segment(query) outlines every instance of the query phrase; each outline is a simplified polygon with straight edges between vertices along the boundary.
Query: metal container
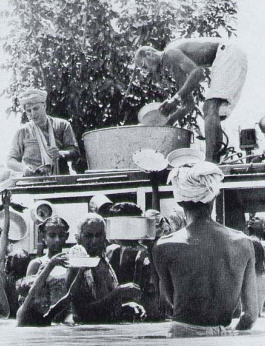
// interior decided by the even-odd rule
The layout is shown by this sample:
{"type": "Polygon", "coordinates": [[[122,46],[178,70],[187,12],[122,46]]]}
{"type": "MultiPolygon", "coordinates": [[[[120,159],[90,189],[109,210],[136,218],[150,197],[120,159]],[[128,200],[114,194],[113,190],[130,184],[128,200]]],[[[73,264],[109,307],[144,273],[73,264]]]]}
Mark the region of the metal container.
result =
{"type": "Polygon", "coordinates": [[[153,149],[160,152],[165,156],[167,156],[169,152],[179,148],[190,147],[191,136],[192,132],[188,130],[180,128],[167,126],[149,126],[134,125],[128,126],[114,127],[90,131],[84,133],[83,138],[88,166],[89,169],[97,170],[112,169],[136,169],[137,167],[132,158],[133,154],[140,149],[153,149]]]}
{"type": "Polygon", "coordinates": [[[155,218],[149,218],[138,216],[126,217],[128,216],[118,216],[116,217],[110,217],[106,219],[106,235],[107,239],[112,240],[132,240],[151,239],[155,239],[156,233],[155,218]]]}
{"type": "Polygon", "coordinates": [[[147,104],[141,108],[138,114],[138,119],[139,123],[146,125],[155,126],[162,126],[166,124],[168,120],[168,117],[164,116],[159,110],[159,109],[162,104],[163,103],[158,102],[155,102],[147,104]]]}
{"type": "Polygon", "coordinates": [[[86,256],[73,257],[69,256],[69,267],[79,268],[86,267],[91,267],[89,268],[97,267],[99,263],[100,259],[99,257],[89,257],[88,255],[86,256]]]}
{"type": "MultiPolygon", "coordinates": [[[[21,214],[15,211],[10,210],[10,227],[8,236],[9,240],[13,241],[14,242],[20,241],[25,238],[28,234],[28,231],[25,219],[24,220],[23,214],[21,214]]],[[[2,229],[4,228],[5,216],[4,210],[0,212],[0,228],[2,229]]]]}

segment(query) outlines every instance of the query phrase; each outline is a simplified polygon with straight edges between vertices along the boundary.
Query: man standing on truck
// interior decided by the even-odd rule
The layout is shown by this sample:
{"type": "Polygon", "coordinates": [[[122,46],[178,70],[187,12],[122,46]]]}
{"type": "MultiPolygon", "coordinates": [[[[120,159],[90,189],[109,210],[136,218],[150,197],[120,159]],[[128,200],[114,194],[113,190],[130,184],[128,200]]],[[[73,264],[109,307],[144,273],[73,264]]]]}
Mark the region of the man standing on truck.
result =
{"type": "Polygon", "coordinates": [[[217,166],[209,162],[199,162],[192,166],[184,166],[177,168],[172,172],[171,177],[175,199],[183,208],[186,215],[187,226],[176,232],[160,238],[153,249],[153,255],[154,263],[160,279],[160,290],[162,295],[173,308],[173,317],[175,321],[172,326],[172,336],[201,336],[224,335],[228,333],[226,327],[230,325],[235,310],[241,298],[243,312],[236,327],[237,330],[250,329],[258,317],[257,292],[255,270],[255,254],[251,240],[243,232],[234,230],[217,223],[211,217],[213,203],[219,191],[218,185],[224,176],[217,166]]]}
{"type": "Polygon", "coordinates": [[[177,87],[178,91],[174,96],[169,99],[164,101],[160,108],[161,113],[167,116],[171,114],[168,119],[167,125],[173,125],[176,121],[180,120],[194,108],[193,92],[205,78],[205,68],[211,67],[211,83],[203,109],[203,116],[205,123],[206,151],[206,160],[218,163],[222,141],[222,131],[220,121],[228,117],[239,99],[241,91],[245,81],[247,70],[247,59],[245,54],[238,46],[233,43],[229,42],[224,43],[217,39],[204,38],[202,39],[194,39],[178,40],[174,41],[167,46],[164,51],[159,51],[149,46],[143,46],[138,49],[135,56],[135,64],[151,73],[157,80],[162,75],[173,77],[177,87]]]}
{"type": "Polygon", "coordinates": [[[78,145],[70,123],[66,120],[49,116],[46,112],[46,107],[47,91],[36,89],[29,89],[19,96],[20,103],[30,121],[20,128],[14,136],[8,156],[7,166],[14,171],[23,172],[25,176],[35,175],[60,174],[69,174],[67,162],[76,159],[79,155],[78,145]]]}

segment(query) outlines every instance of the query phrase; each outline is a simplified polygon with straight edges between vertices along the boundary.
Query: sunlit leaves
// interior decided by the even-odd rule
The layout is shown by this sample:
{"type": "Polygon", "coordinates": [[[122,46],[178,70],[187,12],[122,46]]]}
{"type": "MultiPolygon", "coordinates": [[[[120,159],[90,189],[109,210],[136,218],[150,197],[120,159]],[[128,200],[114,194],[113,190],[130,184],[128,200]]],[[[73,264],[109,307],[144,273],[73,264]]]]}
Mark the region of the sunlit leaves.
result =
{"type": "MultiPolygon", "coordinates": [[[[200,36],[218,36],[222,30],[229,35],[234,33],[236,12],[235,1],[227,0],[163,0],[108,0],[9,0],[13,7],[13,13],[0,13],[9,18],[11,31],[4,46],[10,55],[10,60],[7,64],[13,73],[13,78],[6,93],[13,97],[12,111],[18,110],[17,95],[25,86],[45,87],[49,93],[48,108],[50,114],[71,119],[73,128],[82,146],[81,135],[86,129],[123,124],[126,117],[127,124],[137,123],[137,113],[141,106],[150,101],[160,101],[176,91],[176,82],[165,78],[159,85],[151,80],[150,76],[144,76],[137,72],[125,99],[125,95],[134,69],[133,59],[136,49],[142,44],[151,45],[158,49],[163,49],[173,38],[200,36]]],[[[200,89],[193,94],[197,103],[204,99],[200,89]]],[[[192,116],[196,116],[200,110],[196,108],[192,116]]]]}

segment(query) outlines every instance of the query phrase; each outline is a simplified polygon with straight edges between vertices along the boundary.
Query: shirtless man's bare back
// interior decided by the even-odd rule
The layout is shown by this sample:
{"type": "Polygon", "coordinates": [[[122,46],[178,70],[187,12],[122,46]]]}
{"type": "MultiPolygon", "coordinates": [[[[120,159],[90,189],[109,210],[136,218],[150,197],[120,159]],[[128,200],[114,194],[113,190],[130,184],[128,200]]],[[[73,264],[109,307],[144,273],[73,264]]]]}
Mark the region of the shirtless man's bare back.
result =
{"type": "MultiPolygon", "coordinates": [[[[178,232],[160,238],[153,249],[154,263],[159,275],[162,295],[173,307],[173,316],[176,321],[198,326],[228,326],[231,322],[235,309],[241,297],[243,312],[236,328],[241,329],[250,329],[257,318],[257,291],[255,273],[255,258],[254,249],[251,241],[244,233],[226,227],[213,221],[211,217],[213,196],[209,195],[207,189],[217,182],[208,174],[198,173],[195,178],[198,182],[198,177],[203,177],[198,185],[203,186],[203,182],[210,177],[205,186],[205,193],[200,195],[212,200],[206,203],[192,201],[192,190],[191,184],[188,194],[191,200],[178,202],[184,209],[187,219],[187,226],[178,232]]],[[[176,184],[180,183],[185,190],[185,173],[181,178],[176,180],[176,184]]],[[[201,171],[206,172],[207,167],[203,161],[201,171]]],[[[194,186],[194,199],[199,195],[194,186]]],[[[181,201],[181,191],[180,189],[179,199],[181,201]]],[[[185,168],[188,174],[189,169],[185,168]]]]}
{"type": "Polygon", "coordinates": [[[163,292],[174,307],[174,318],[181,322],[209,326],[221,325],[226,326],[231,323],[233,313],[241,296],[242,300],[244,313],[237,327],[241,329],[247,329],[251,327],[256,317],[255,269],[254,251],[250,240],[240,232],[222,226],[209,219],[204,219],[193,223],[180,231],[160,239],[154,249],[154,257],[163,287],[163,292]]]}

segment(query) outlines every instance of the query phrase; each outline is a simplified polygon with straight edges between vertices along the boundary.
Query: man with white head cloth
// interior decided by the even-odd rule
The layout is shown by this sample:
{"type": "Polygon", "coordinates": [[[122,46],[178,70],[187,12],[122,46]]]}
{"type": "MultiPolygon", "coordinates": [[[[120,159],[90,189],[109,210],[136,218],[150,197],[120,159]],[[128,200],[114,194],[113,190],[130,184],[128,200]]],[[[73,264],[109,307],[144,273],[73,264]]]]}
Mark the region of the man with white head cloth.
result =
{"type": "Polygon", "coordinates": [[[198,336],[225,335],[233,331],[227,328],[230,324],[240,298],[242,302],[243,312],[236,326],[238,330],[250,329],[257,318],[257,293],[255,273],[255,258],[254,249],[250,239],[242,232],[228,228],[214,221],[211,217],[213,203],[219,191],[219,185],[224,176],[215,164],[203,161],[192,165],[183,166],[173,170],[169,178],[173,186],[175,200],[184,210],[186,217],[187,225],[179,231],[159,239],[153,249],[153,255],[154,263],[160,279],[160,291],[162,296],[173,308],[173,316],[174,320],[171,330],[172,337],[183,336],[198,336]]]}
{"type": "Polygon", "coordinates": [[[42,175],[46,175],[47,166],[51,168],[49,173],[56,174],[69,174],[67,160],[71,161],[79,156],[79,152],[78,145],[71,127],[70,123],[66,120],[49,116],[46,112],[46,105],[47,93],[45,90],[33,89],[28,89],[20,95],[19,100],[20,104],[24,109],[29,120],[30,121],[20,128],[14,136],[8,156],[7,163],[8,167],[14,171],[21,172],[26,176],[37,174],[42,175]]]}

